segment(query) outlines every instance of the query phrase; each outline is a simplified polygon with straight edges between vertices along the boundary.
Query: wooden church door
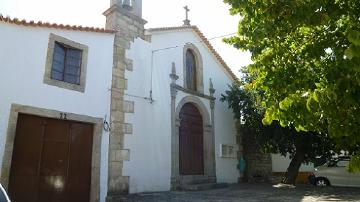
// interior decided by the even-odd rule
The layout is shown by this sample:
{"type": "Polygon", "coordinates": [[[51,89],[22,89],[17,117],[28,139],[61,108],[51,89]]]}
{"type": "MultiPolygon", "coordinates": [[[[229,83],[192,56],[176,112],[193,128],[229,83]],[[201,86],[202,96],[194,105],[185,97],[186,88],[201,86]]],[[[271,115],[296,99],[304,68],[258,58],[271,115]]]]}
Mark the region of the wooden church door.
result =
{"type": "Polygon", "coordinates": [[[179,136],[179,167],[180,175],[204,175],[203,144],[203,122],[202,117],[197,107],[190,103],[186,103],[182,108],[179,115],[180,119],[179,136]]]}

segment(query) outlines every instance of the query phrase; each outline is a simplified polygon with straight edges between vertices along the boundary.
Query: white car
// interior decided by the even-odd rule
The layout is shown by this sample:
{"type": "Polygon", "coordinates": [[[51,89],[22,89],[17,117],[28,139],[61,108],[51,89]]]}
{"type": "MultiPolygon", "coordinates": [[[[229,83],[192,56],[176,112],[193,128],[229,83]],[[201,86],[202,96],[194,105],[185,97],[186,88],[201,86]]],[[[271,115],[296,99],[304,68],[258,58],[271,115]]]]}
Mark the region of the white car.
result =
{"type": "Polygon", "coordinates": [[[350,160],[349,158],[340,158],[336,160],[333,160],[323,165],[316,168],[315,169],[313,175],[309,177],[310,183],[311,183],[317,186],[339,186],[356,187],[360,187],[360,173],[352,173],[348,172],[347,168],[350,160]]]}

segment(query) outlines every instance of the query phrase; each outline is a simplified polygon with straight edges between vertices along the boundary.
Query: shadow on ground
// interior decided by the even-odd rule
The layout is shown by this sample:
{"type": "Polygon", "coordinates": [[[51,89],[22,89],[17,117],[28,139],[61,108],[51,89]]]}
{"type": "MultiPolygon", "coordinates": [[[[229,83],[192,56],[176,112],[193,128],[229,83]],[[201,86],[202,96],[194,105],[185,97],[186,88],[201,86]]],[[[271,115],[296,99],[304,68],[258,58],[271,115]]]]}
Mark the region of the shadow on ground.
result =
{"type": "Polygon", "coordinates": [[[128,202],[203,202],[235,202],[239,201],[254,202],[291,202],[330,201],[347,201],[351,202],[356,201],[360,201],[360,188],[346,188],[334,187],[320,188],[307,185],[300,185],[296,187],[275,187],[270,184],[242,183],[241,184],[233,185],[228,188],[193,192],[168,192],[152,193],[134,194],[122,197],[117,201],[128,202]]]}

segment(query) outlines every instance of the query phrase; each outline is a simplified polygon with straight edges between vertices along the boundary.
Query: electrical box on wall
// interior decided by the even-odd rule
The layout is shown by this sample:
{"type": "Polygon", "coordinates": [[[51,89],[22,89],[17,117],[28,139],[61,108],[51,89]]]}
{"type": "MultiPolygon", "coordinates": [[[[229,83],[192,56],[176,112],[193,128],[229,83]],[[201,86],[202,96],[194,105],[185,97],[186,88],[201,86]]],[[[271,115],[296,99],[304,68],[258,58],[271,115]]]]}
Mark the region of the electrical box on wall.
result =
{"type": "Polygon", "coordinates": [[[220,157],[225,158],[236,158],[236,149],[235,145],[221,144],[220,145],[220,157]]]}

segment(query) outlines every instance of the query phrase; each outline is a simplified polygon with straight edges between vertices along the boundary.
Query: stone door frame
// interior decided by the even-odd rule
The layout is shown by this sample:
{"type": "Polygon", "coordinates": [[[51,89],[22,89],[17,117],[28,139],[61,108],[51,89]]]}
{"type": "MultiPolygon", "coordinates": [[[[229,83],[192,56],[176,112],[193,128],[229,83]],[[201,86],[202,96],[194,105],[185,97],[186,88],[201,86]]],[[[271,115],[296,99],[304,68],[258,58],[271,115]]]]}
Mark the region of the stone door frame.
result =
{"type": "Polygon", "coordinates": [[[17,122],[19,113],[27,114],[37,116],[48,118],[60,119],[61,116],[64,120],[88,123],[93,124],[93,137],[92,158],[91,175],[90,198],[90,202],[96,202],[100,201],[100,184],[101,146],[103,122],[103,118],[97,118],[88,116],[69,113],[53,110],[39,108],[27,106],[16,104],[12,104],[11,106],[6,139],[5,148],[3,159],[1,167],[1,173],[0,180],[3,186],[7,189],[9,181],[14,143],[16,134],[17,122]],[[64,115],[64,114],[66,114],[66,119],[64,115]]]}
{"type": "MultiPolygon", "coordinates": [[[[210,117],[210,115],[206,107],[202,101],[198,97],[192,96],[185,96],[179,103],[175,110],[175,99],[173,99],[172,120],[171,150],[171,189],[174,190],[178,189],[181,185],[189,181],[196,180],[205,180],[213,182],[217,181],[216,180],[215,163],[215,153],[213,120],[213,116],[210,117]],[[186,103],[190,103],[195,105],[198,109],[203,119],[203,135],[204,155],[203,153],[204,161],[204,175],[198,176],[181,176],[179,168],[179,133],[180,121],[179,114],[182,108],[186,103]]],[[[213,115],[213,113],[210,114],[213,115]]]]}

